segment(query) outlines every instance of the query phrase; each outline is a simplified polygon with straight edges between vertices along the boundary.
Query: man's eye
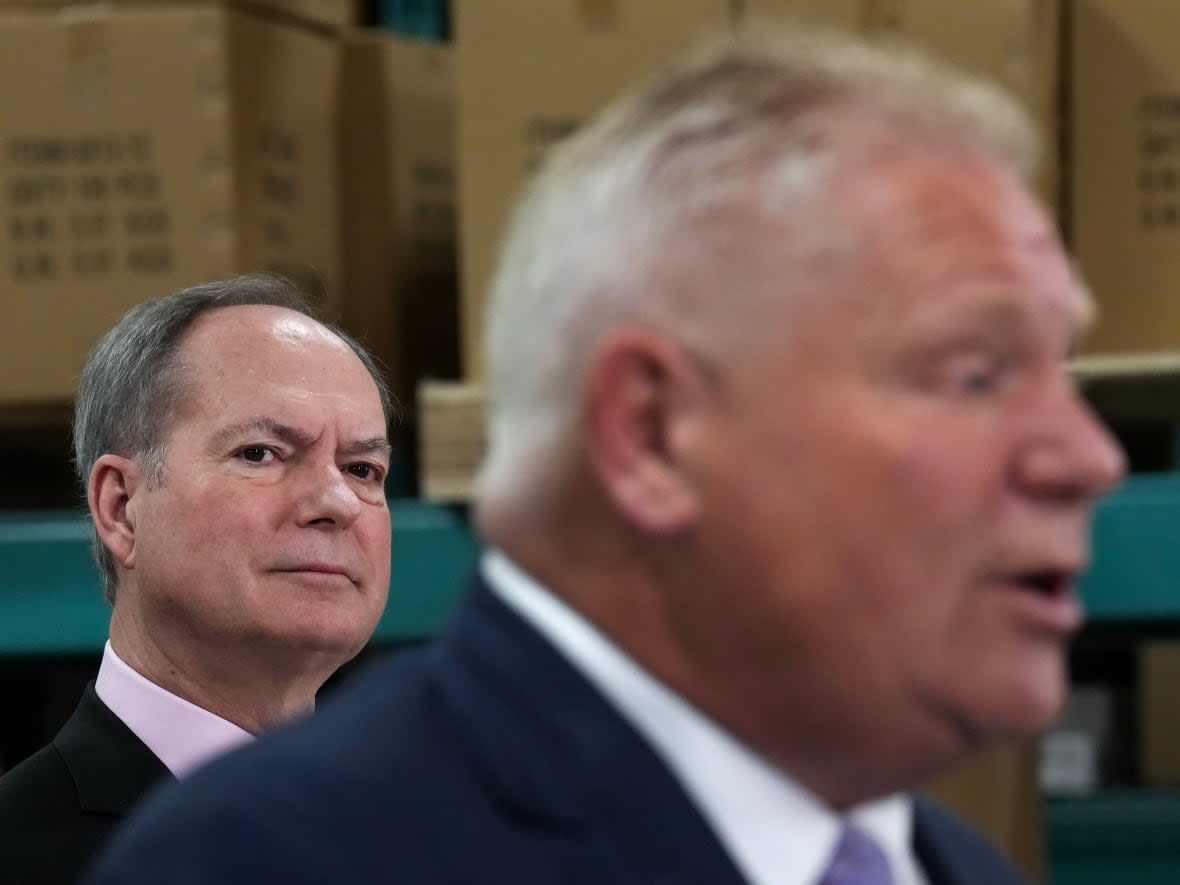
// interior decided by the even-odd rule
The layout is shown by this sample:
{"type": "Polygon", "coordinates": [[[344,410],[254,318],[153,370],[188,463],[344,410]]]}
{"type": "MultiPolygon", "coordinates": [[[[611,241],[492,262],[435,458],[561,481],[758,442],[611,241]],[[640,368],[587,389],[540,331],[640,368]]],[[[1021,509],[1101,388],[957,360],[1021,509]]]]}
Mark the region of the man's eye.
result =
{"type": "Polygon", "coordinates": [[[957,394],[976,396],[990,393],[996,390],[1002,383],[1007,366],[1007,360],[985,356],[971,356],[951,361],[945,368],[945,376],[952,390],[957,394]]]}
{"type": "Polygon", "coordinates": [[[252,445],[241,449],[238,454],[242,459],[252,463],[266,463],[275,459],[275,451],[268,446],[256,445],[252,445]]]}
{"type": "Polygon", "coordinates": [[[364,481],[377,481],[381,479],[381,473],[380,469],[371,464],[363,462],[350,464],[347,469],[349,473],[364,481]]]}
{"type": "Polygon", "coordinates": [[[955,380],[955,385],[960,391],[970,394],[980,394],[989,392],[996,386],[997,376],[995,372],[988,370],[976,369],[969,371],[965,371],[958,374],[955,380]]]}

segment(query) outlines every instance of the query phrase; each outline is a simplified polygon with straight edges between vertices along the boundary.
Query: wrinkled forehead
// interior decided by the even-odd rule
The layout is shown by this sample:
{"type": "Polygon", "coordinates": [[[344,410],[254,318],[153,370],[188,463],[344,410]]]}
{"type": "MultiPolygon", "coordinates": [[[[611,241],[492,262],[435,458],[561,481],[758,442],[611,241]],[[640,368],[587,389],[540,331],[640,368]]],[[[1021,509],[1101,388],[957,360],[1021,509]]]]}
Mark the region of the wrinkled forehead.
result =
{"type": "Polygon", "coordinates": [[[189,395],[210,394],[220,398],[257,396],[268,390],[287,389],[291,394],[309,395],[318,392],[343,396],[361,404],[372,401],[381,413],[380,394],[366,366],[346,342],[316,320],[283,307],[254,305],[230,307],[212,311],[196,319],[181,343],[179,355],[189,395]]]}
{"type": "Polygon", "coordinates": [[[916,149],[861,164],[842,177],[836,189],[841,213],[859,234],[862,256],[870,271],[911,291],[915,297],[973,287],[1010,290],[1025,295],[1050,311],[1061,314],[1080,327],[1086,325],[1093,310],[1089,294],[1045,210],[1017,174],[999,162],[967,153],[916,149]]]}

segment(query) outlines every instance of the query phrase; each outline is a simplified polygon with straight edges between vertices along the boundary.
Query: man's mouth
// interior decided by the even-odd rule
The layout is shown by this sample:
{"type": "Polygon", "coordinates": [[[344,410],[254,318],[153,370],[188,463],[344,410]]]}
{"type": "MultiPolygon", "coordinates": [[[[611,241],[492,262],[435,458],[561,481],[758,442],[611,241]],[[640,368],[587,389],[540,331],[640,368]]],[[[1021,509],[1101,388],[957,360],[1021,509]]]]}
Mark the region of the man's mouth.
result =
{"type": "Polygon", "coordinates": [[[998,577],[995,585],[1004,592],[1013,613],[1020,623],[1037,631],[1065,637],[1079,630],[1084,618],[1083,608],[1075,590],[1081,569],[1070,567],[1047,566],[1015,571],[998,577]]]}
{"type": "Polygon", "coordinates": [[[1014,583],[1031,593],[1048,598],[1060,597],[1071,593],[1076,580],[1076,572],[1065,569],[1046,568],[1023,573],[1016,576],[1014,583]]]}

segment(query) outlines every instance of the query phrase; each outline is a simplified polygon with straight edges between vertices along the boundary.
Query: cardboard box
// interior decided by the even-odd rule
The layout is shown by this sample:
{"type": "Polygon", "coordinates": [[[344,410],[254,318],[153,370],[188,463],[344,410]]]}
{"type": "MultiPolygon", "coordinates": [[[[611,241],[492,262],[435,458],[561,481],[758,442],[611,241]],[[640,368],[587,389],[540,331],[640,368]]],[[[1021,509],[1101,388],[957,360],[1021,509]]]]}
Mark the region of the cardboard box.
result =
{"type": "Polygon", "coordinates": [[[1037,779],[1038,757],[1036,744],[995,748],[974,757],[928,786],[927,792],[972,825],[1033,881],[1043,881],[1046,867],[1046,851],[1042,800],[1037,779]]]}
{"type": "Polygon", "coordinates": [[[342,314],[343,281],[340,230],[341,215],[339,133],[342,51],[339,41],[329,34],[239,12],[228,15],[232,80],[230,98],[232,108],[238,269],[245,270],[274,270],[295,279],[316,296],[328,317],[342,314]]]}
{"type": "Polygon", "coordinates": [[[7,196],[0,210],[0,257],[4,318],[0,326],[0,406],[69,401],[86,352],[129,306],[191,284],[254,269],[301,270],[306,264],[324,277],[327,292],[338,289],[336,164],[332,118],[335,48],[331,40],[224,10],[220,5],[159,5],[91,6],[55,11],[0,11],[0,55],[22,76],[0,79],[0,185],[7,196]]]}
{"type": "Polygon", "coordinates": [[[483,376],[482,331],[485,292],[508,212],[528,175],[548,147],[565,136],[617,94],[710,33],[726,29],[730,22],[730,0],[456,0],[454,10],[456,33],[456,79],[464,374],[474,380],[483,376]]]}
{"type": "Polygon", "coordinates": [[[22,76],[0,78],[0,186],[5,190],[0,245],[4,322],[0,324],[0,403],[70,398],[84,355],[99,337],[129,306],[185,284],[227,275],[236,264],[228,53],[224,17],[218,9],[162,7],[71,15],[0,12],[0,56],[22,76]]]}
{"type": "Polygon", "coordinates": [[[1059,207],[1061,120],[1059,105],[1060,0],[1006,0],[1002,2],[947,3],[943,0],[793,0],[742,0],[744,15],[770,21],[777,19],[853,31],[869,37],[917,46],[948,63],[1002,85],[1025,105],[1041,130],[1043,150],[1038,190],[1049,207],[1059,207]]]}
{"type": "Polygon", "coordinates": [[[346,38],[342,105],[342,228],[343,274],[342,325],[363,340],[386,365],[391,388],[406,412],[414,412],[416,383],[423,378],[454,379],[459,378],[458,299],[454,165],[454,105],[451,49],[439,44],[374,31],[353,33],[346,38]]]}
{"type": "Polygon", "coordinates": [[[1167,0],[1076,0],[1072,3],[1068,154],[1070,159],[1070,225],[1074,249],[1100,308],[1098,324],[1084,345],[1093,353],[1130,353],[1180,349],[1180,54],[1176,53],[1180,6],[1167,0]]]}
{"type": "Polygon", "coordinates": [[[1180,706],[1176,701],[1177,688],[1180,684],[1180,641],[1154,641],[1141,644],[1138,655],[1139,765],[1140,777],[1144,784],[1163,787],[1174,787],[1180,784],[1180,706]]]}

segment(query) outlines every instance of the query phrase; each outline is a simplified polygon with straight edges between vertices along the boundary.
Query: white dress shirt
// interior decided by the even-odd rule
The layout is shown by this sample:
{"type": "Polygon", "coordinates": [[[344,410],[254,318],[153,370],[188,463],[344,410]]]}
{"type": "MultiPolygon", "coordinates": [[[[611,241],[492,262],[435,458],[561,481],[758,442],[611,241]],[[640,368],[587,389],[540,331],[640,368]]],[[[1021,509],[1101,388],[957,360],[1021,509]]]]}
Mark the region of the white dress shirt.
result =
{"type": "Polygon", "coordinates": [[[252,740],[253,735],[236,725],[171,693],[142,676],[119,658],[108,640],[94,687],[99,698],[161,761],[175,777],[180,778],[204,762],[252,740]]]}
{"type": "MultiPolygon", "coordinates": [[[[482,555],[481,571],[495,594],[550,641],[652,746],[676,776],[750,885],[815,885],[823,874],[835,849],[843,820],[815,797],[744,746],[637,665],[586,620],[519,569],[499,551],[489,550],[482,555]]],[[[859,806],[846,816],[876,839],[887,856],[896,885],[928,885],[911,848],[913,812],[910,797],[899,795],[859,806]]]]}

